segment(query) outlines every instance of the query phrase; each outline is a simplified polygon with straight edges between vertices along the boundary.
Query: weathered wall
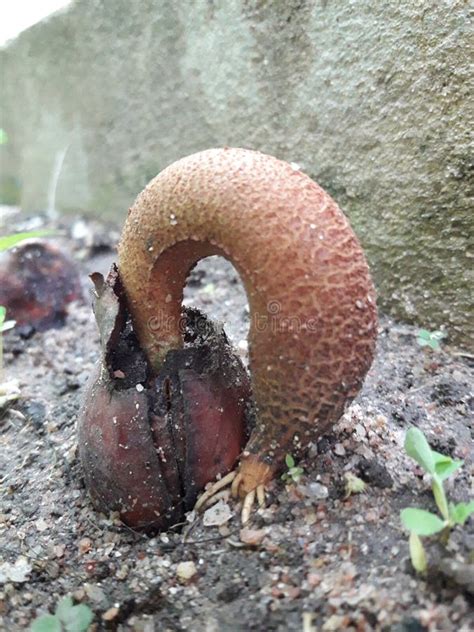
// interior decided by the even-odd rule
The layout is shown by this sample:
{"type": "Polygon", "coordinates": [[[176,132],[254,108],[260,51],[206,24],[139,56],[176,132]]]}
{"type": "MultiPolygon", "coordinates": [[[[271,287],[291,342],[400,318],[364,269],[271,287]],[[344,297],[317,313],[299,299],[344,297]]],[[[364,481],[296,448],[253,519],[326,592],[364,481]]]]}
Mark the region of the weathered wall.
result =
{"type": "Polygon", "coordinates": [[[4,195],[12,196],[15,181],[21,185],[21,205],[27,210],[45,208],[55,162],[67,147],[57,189],[58,208],[121,216],[145,183],[170,161],[197,150],[223,144],[257,148],[298,164],[332,193],[350,217],[369,254],[383,306],[399,316],[431,328],[446,324],[453,340],[468,348],[474,348],[473,273],[468,247],[473,238],[472,189],[473,161],[469,133],[473,113],[469,101],[472,22],[467,0],[394,0],[387,2],[363,0],[85,0],[27,31],[2,52],[4,110],[1,123],[11,139],[1,150],[4,195]]]}

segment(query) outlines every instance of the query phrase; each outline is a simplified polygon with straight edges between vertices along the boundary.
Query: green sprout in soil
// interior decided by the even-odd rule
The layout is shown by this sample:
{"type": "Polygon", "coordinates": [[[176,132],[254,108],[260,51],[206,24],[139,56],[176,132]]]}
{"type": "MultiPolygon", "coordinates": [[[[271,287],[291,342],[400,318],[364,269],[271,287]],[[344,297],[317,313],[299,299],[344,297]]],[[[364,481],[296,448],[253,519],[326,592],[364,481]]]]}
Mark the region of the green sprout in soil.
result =
{"type": "Polygon", "coordinates": [[[22,232],[10,235],[2,236],[0,238],[0,252],[7,250],[15,246],[28,239],[36,238],[52,234],[52,230],[48,230],[38,230],[34,231],[22,232]]]}
{"type": "Polygon", "coordinates": [[[82,604],[74,605],[72,598],[67,595],[58,602],[54,615],[50,614],[42,615],[34,620],[30,628],[31,632],[85,632],[94,618],[94,615],[89,606],[82,604]]]}
{"type": "Polygon", "coordinates": [[[283,481],[288,482],[293,481],[294,483],[298,483],[300,479],[304,472],[304,470],[300,467],[295,466],[295,461],[292,455],[287,454],[285,458],[285,462],[288,469],[281,477],[283,481]]]}
{"type": "Polygon", "coordinates": [[[425,472],[431,476],[433,495],[440,515],[418,508],[406,508],[401,511],[401,520],[406,529],[410,532],[409,540],[410,554],[413,566],[417,572],[424,573],[427,568],[427,557],[420,536],[425,537],[439,534],[446,543],[451,529],[458,525],[462,526],[470,515],[474,513],[474,501],[453,504],[448,500],[442,483],[463,465],[463,461],[457,460],[432,450],[422,432],[416,428],[410,428],[407,432],[404,446],[407,454],[417,462],[425,472]]]}
{"type": "Polygon", "coordinates": [[[419,329],[418,334],[417,341],[420,346],[425,347],[430,347],[434,351],[439,351],[441,347],[440,346],[440,341],[447,335],[443,332],[438,330],[431,332],[425,329],[419,329]]]}

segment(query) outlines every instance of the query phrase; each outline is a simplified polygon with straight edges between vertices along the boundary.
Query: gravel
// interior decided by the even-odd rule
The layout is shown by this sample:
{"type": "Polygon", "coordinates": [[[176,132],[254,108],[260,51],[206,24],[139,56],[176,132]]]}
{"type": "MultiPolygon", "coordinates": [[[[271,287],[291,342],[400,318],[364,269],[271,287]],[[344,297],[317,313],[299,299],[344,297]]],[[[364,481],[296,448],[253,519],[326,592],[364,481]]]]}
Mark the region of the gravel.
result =
{"type": "MultiPolygon", "coordinates": [[[[265,507],[255,512],[244,530],[239,523],[239,506],[225,498],[207,521],[191,512],[186,525],[151,538],[123,527],[115,515],[100,515],[94,510],[84,487],[76,446],[75,425],[84,387],[99,355],[98,335],[88,299],[71,307],[65,326],[22,339],[14,329],[5,335],[6,376],[20,381],[21,397],[0,420],[0,471],[2,491],[0,514],[0,628],[10,631],[27,629],[34,617],[53,609],[62,596],[71,595],[77,603],[86,603],[96,616],[89,630],[178,631],[329,631],[334,630],[412,632],[473,630],[474,520],[453,531],[446,547],[433,538],[425,540],[431,568],[425,578],[416,577],[409,561],[407,537],[400,524],[399,511],[408,505],[435,510],[427,479],[402,448],[406,429],[412,425],[422,429],[435,449],[465,460],[465,465],[447,485],[449,496],[456,501],[473,498],[473,359],[444,343],[440,352],[418,346],[416,328],[381,317],[377,355],[362,392],[333,430],[311,447],[298,483],[276,480],[270,486],[265,507]],[[347,494],[346,483],[348,473],[366,482],[364,492],[347,494]]],[[[211,258],[199,264],[188,283],[185,300],[223,322],[234,345],[245,359],[249,309],[235,268],[220,258],[211,258]]],[[[62,245],[75,255],[86,285],[88,272],[105,271],[116,256],[104,235],[116,234],[97,224],[81,220],[81,235],[62,239],[62,245]]],[[[64,228],[70,235],[74,223],[64,228]]]]}

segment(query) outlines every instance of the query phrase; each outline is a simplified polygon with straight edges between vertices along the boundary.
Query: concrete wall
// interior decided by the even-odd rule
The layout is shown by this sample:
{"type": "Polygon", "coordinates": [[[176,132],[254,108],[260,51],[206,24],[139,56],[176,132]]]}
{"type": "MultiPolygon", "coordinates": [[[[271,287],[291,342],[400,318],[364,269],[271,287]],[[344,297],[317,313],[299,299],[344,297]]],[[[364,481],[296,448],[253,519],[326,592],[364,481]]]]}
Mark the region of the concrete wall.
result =
{"type": "Polygon", "coordinates": [[[23,208],[29,210],[47,207],[53,171],[64,158],[57,185],[56,204],[61,210],[90,212],[121,218],[136,194],[161,168],[181,156],[208,147],[227,144],[259,149],[298,163],[339,201],[360,235],[372,263],[382,306],[401,317],[433,328],[445,324],[453,341],[467,348],[474,348],[472,290],[474,279],[467,241],[474,239],[472,205],[473,160],[469,126],[474,112],[469,104],[472,14],[465,0],[185,0],[84,0],[24,33],[1,53],[4,104],[1,126],[7,130],[11,143],[1,147],[3,194],[14,198],[18,184],[23,208]]]}

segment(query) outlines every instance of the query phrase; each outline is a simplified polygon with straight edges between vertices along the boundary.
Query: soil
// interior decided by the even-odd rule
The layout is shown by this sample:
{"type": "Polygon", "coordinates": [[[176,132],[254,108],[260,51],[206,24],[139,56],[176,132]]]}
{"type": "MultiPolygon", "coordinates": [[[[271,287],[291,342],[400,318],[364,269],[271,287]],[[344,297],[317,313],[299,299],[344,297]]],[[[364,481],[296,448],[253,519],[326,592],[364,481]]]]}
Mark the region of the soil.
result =
{"type": "MultiPolygon", "coordinates": [[[[61,224],[62,238],[53,240],[74,257],[83,277],[86,300],[71,305],[64,327],[34,334],[12,330],[4,335],[6,376],[20,381],[21,398],[13,403],[0,421],[1,470],[0,547],[0,628],[10,631],[27,629],[36,616],[53,610],[61,597],[69,594],[92,609],[95,618],[89,630],[178,631],[331,631],[335,630],[413,632],[474,630],[474,519],[453,530],[447,546],[432,538],[424,539],[431,567],[425,577],[416,576],[409,561],[407,534],[400,524],[400,509],[411,506],[436,511],[428,480],[403,450],[404,435],[411,425],[422,429],[434,449],[465,461],[464,467],[446,483],[452,501],[467,500],[473,496],[474,446],[473,357],[443,343],[437,352],[419,345],[415,328],[381,316],[376,358],[360,394],[331,433],[313,443],[307,457],[298,464],[304,471],[298,482],[275,480],[268,491],[265,508],[253,511],[248,527],[241,529],[238,504],[230,500],[203,515],[188,514],[187,524],[151,538],[122,526],[116,515],[101,515],[91,506],[77,453],[75,425],[85,385],[99,357],[98,332],[90,306],[88,274],[96,270],[105,274],[114,258],[118,230],[78,218],[61,224]],[[345,474],[352,474],[367,482],[364,492],[347,495],[345,474]]],[[[233,267],[221,258],[208,258],[193,271],[187,286],[185,304],[196,306],[225,325],[226,332],[245,360],[248,311],[244,290],[233,267]]],[[[13,215],[8,232],[38,226],[39,218],[21,221],[13,215]]]]}

